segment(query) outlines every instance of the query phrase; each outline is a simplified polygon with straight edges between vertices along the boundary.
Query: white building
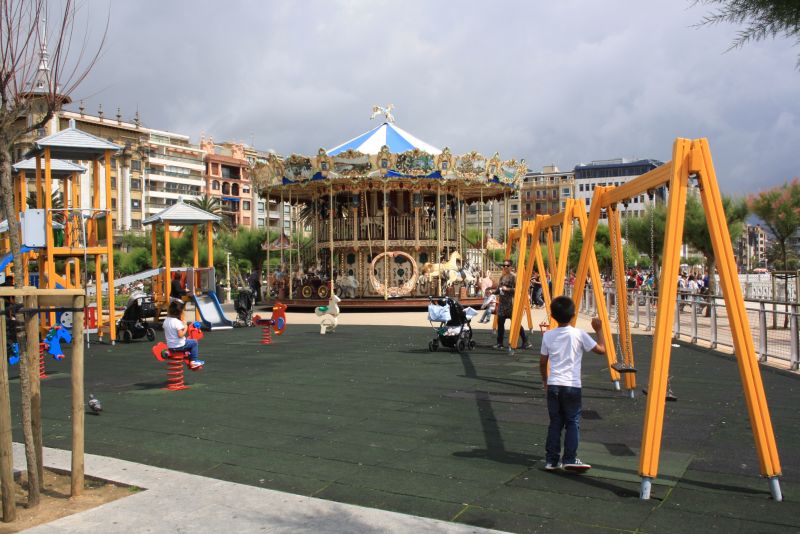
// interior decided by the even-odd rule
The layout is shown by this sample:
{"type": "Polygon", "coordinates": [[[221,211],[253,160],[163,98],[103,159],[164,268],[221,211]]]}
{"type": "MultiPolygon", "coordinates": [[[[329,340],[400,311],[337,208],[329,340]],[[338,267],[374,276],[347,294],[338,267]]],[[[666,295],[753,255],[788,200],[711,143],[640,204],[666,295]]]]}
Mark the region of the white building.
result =
{"type": "MultiPolygon", "coordinates": [[[[587,164],[579,164],[574,168],[575,186],[575,198],[585,200],[587,211],[591,209],[591,200],[596,186],[620,186],[660,166],[664,163],[653,159],[644,159],[632,161],[620,158],[618,159],[593,161],[587,164]]],[[[647,193],[643,193],[631,199],[627,208],[622,205],[618,206],[621,216],[642,216],[649,202],[647,193]]],[[[664,190],[656,192],[656,200],[660,202],[664,197],[664,190]]]]}

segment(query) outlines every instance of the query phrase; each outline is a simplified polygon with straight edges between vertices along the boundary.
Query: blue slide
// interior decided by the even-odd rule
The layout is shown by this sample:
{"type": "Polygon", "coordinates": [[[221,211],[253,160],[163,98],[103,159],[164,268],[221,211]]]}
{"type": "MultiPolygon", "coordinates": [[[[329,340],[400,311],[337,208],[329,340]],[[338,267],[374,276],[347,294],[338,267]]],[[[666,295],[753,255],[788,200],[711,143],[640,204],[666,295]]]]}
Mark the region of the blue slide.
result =
{"type": "MultiPolygon", "coordinates": [[[[7,265],[13,261],[13,256],[10,252],[0,259],[0,270],[5,269],[7,265]]],[[[24,253],[33,251],[38,249],[31,248],[26,246],[21,246],[21,252],[24,253]]]]}
{"type": "Polygon", "coordinates": [[[214,292],[207,293],[193,296],[195,305],[200,314],[203,329],[214,330],[228,329],[233,328],[233,323],[226,317],[214,292]]]}

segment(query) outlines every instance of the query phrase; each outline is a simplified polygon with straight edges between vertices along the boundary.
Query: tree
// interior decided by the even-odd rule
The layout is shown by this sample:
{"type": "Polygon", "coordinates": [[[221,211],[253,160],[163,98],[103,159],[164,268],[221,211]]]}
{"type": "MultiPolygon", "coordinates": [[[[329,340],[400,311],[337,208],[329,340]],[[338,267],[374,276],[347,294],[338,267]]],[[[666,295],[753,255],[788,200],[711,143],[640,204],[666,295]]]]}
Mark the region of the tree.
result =
{"type": "Polygon", "coordinates": [[[266,258],[266,252],[263,248],[263,244],[267,238],[267,234],[266,230],[261,230],[245,228],[240,228],[237,232],[230,244],[230,250],[237,260],[245,259],[249,261],[255,270],[260,271],[266,258]]]}
{"type": "MultiPolygon", "coordinates": [[[[2,62],[0,69],[0,199],[0,216],[8,221],[11,252],[15,258],[21,258],[20,231],[14,207],[12,164],[15,145],[29,137],[47,124],[62,105],[70,101],[69,95],[89,73],[97,60],[105,39],[105,33],[94,55],[86,49],[88,41],[75,33],[76,4],[71,0],[56,3],[45,0],[0,0],[0,55],[2,62]],[[48,48],[45,20],[56,30],[48,48]],[[74,38],[82,46],[72,47],[74,38]],[[56,6],[51,13],[48,7],[56,6]]],[[[20,363],[21,416],[28,471],[28,507],[38,506],[40,489],[39,473],[41,462],[33,443],[31,400],[29,369],[35,356],[22,351],[20,363]]],[[[14,261],[14,285],[19,288],[24,285],[22,261],[14,261]]],[[[23,348],[27,345],[22,339],[19,347],[23,348]]],[[[24,323],[25,317],[19,316],[18,320],[24,323]]]]}
{"type": "MultiPolygon", "coordinates": [[[[776,245],[779,251],[779,261],[774,261],[773,265],[778,269],[787,270],[790,266],[790,255],[786,244],[788,240],[797,230],[800,225],[800,179],[796,178],[782,186],[773,188],[748,197],[747,204],[751,211],[761,219],[776,239],[776,245]]],[[[788,303],[788,283],[784,285],[784,299],[788,303]]],[[[785,317],[785,327],[788,320],[788,313],[785,317]]]]}
{"type": "MultiPolygon", "coordinates": [[[[795,44],[800,43],[800,10],[797,0],[696,0],[695,4],[715,4],[720,7],[703,17],[698,26],[716,25],[722,23],[729,23],[746,26],[740,31],[729,49],[739,48],[750,42],[763,40],[769,37],[774,38],[779,35],[795,40],[795,44]]],[[[800,67],[800,57],[796,66],[800,67]]]]}
{"type": "MultiPolygon", "coordinates": [[[[711,240],[706,213],[699,197],[689,193],[687,198],[683,241],[705,257],[705,263],[706,271],[709,275],[709,290],[712,295],[716,293],[716,283],[714,273],[716,269],[716,261],[711,240]]],[[[726,218],[726,222],[732,242],[736,242],[743,232],[748,211],[746,203],[743,199],[736,199],[723,195],[722,202],[726,218]]],[[[706,308],[706,313],[710,316],[710,308],[706,308]]]]}
{"type": "Polygon", "coordinates": [[[779,253],[773,265],[778,269],[787,269],[789,256],[786,244],[788,240],[800,226],[800,179],[796,178],[782,186],[770,189],[748,197],[747,202],[749,209],[762,220],[775,238],[779,253]]]}
{"type": "MultiPolygon", "coordinates": [[[[187,204],[195,207],[217,216],[221,219],[213,223],[213,227],[215,231],[231,231],[231,220],[223,213],[221,201],[218,197],[213,197],[207,194],[203,195],[205,196],[188,200],[187,204]]],[[[201,226],[200,231],[205,232],[205,227],[201,226]]]]}

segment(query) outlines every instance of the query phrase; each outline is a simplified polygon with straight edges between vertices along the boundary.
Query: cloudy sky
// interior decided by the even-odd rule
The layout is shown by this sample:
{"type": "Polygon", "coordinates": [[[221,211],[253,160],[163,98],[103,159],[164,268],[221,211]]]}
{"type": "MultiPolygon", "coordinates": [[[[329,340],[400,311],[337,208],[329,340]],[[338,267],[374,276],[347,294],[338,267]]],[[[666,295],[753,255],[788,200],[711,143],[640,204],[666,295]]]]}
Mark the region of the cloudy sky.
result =
{"type": "Polygon", "coordinates": [[[794,68],[800,48],[785,39],[757,43],[725,53],[739,28],[732,26],[693,28],[708,9],[686,0],[437,1],[398,0],[284,1],[140,1],[85,2],[96,35],[110,16],[108,40],[99,64],[72,96],[94,114],[101,103],[108,117],[120,107],[125,118],[131,118],[137,107],[146,126],[188,134],[196,142],[201,134],[251,144],[260,149],[315,154],[319,147],[332,147],[377,125],[369,120],[371,105],[393,103],[398,125],[430,143],[460,153],[472,150],[525,159],[531,169],[554,163],[564,170],[592,160],[621,157],[669,160],[672,141],[677,137],[708,137],[723,192],[739,195],[798,177],[797,155],[800,139],[800,72],[794,68]]]}

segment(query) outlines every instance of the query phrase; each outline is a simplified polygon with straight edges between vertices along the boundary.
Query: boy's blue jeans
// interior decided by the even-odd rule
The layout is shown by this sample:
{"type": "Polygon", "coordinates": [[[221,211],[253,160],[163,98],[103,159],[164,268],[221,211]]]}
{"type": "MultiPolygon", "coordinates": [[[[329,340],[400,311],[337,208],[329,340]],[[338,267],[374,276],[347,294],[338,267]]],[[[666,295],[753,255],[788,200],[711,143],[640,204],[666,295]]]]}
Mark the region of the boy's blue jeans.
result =
{"type": "Polygon", "coordinates": [[[566,386],[547,385],[547,401],[550,420],[546,442],[546,462],[553,464],[558,464],[561,454],[561,437],[562,429],[565,429],[563,464],[575,463],[579,439],[579,430],[581,410],[581,388],[566,386]]]}

